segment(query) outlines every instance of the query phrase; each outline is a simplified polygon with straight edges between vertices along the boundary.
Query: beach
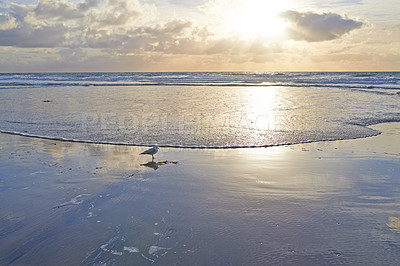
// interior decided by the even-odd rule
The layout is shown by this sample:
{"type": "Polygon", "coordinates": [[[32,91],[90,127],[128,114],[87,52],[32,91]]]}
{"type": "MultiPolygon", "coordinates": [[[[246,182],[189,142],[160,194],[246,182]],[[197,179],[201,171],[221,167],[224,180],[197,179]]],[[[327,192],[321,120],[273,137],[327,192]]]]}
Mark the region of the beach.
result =
{"type": "Polygon", "coordinates": [[[383,134],[366,138],[308,143],[262,148],[217,149],[161,148],[152,163],[150,155],[139,155],[146,147],[68,142],[4,134],[0,134],[0,261],[2,265],[222,265],[378,265],[399,265],[400,239],[400,181],[398,171],[400,167],[400,123],[385,123],[371,126],[383,134]]]}
{"type": "Polygon", "coordinates": [[[400,265],[400,42],[399,5],[391,1],[332,1],[198,0],[194,1],[94,0],[7,0],[0,3],[0,266],[59,265],[108,266],[133,265],[250,265],[400,265]]]}

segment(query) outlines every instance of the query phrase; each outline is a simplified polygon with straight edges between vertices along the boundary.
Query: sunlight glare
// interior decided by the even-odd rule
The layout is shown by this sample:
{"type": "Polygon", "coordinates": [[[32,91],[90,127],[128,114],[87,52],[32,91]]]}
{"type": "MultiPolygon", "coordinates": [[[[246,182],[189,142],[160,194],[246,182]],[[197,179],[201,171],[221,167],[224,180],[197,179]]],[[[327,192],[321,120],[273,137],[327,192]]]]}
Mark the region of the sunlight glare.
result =
{"type": "Polygon", "coordinates": [[[241,0],[243,1],[233,2],[231,6],[224,12],[223,19],[224,28],[228,31],[238,34],[243,39],[267,38],[278,37],[284,33],[285,25],[285,21],[279,17],[279,13],[289,9],[289,2],[284,0],[277,1],[275,0],[241,0]]]}
{"type": "Polygon", "coordinates": [[[254,128],[260,131],[271,130],[275,130],[278,126],[279,121],[277,121],[278,117],[276,111],[279,106],[280,102],[279,101],[280,99],[277,88],[267,87],[251,87],[246,91],[247,99],[248,99],[247,104],[248,109],[246,113],[251,114],[254,120],[254,128]]]}

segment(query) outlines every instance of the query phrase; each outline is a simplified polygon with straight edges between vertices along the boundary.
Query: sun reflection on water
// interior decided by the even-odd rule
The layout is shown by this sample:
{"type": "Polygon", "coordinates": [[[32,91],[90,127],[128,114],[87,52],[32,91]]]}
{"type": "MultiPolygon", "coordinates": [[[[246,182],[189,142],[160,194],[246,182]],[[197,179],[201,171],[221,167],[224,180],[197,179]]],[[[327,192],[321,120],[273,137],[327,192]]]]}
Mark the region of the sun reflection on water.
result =
{"type": "Polygon", "coordinates": [[[254,88],[249,88],[244,92],[247,96],[247,111],[252,118],[254,119],[253,123],[256,130],[272,130],[276,129],[277,125],[279,124],[277,110],[280,105],[278,92],[277,88],[256,87],[254,88]]]}

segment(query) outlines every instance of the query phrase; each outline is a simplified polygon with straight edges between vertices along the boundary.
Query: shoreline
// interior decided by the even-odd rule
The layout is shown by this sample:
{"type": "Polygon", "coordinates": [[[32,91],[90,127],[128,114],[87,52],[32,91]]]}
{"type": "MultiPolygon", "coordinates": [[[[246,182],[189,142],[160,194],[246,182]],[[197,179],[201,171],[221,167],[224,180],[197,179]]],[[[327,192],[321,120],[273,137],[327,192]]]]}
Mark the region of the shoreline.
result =
{"type": "Polygon", "coordinates": [[[92,144],[24,137],[0,133],[0,211],[0,264],[39,264],[44,265],[65,264],[82,265],[175,264],[179,265],[232,264],[281,264],[285,265],[314,264],[334,265],[341,264],[398,264],[400,251],[400,215],[398,209],[400,198],[397,171],[400,167],[400,123],[392,122],[371,126],[382,133],[378,136],[348,140],[319,142],[246,149],[204,149],[160,148],[153,163],[150,156],[139,155],[145,148],[138,146],[92,144]]]}
{"type": "Polygon", "coordinates": [[[264,148],[286,146],[296,145],[303,144],[312,143],[327,142],[331,142],[345,140],[354,140],[368,138],[378,136],[383,133],[382,132],[373,128],[373,127],[381,124],[394,123],[400,123],[399,121],[391,121],[389,122],[380,122],[376,124],[368,125],[356,125],[358,126],[365,127],[376,131],[375,135],[355,137],[353,138],[324,139],[320,140],[309,140],[296,142],[292,143],[272,144],[261,145],[245,146],[196,146],[172,145],[143,144],[125,143],[99,142],[88,140],[66,139],[67,138],[45,136],[33,135],[26,133],[9,131],[0,129],[0,134],[6,134],[10,135],[34,138],[46,140],[50,140],[63,142],[80,143],[84,144],[105,145],[125,146],[138,147],[151,147],[155,145],[162,148],[192,149],[213,149],[211,150],[220,149],[245,149],[264,148]]]}

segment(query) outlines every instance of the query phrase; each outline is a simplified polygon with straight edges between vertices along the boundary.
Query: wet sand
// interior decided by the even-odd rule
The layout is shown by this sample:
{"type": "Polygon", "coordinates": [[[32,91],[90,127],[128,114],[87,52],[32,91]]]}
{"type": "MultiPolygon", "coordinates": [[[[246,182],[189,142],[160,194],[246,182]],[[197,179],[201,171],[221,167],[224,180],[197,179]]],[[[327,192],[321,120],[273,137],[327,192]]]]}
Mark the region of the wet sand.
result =
{"type": "Polygon", "coordinates": [[[150,264],[167,265],[322,265],[353,264],[362,265],[400,265],[400,123],[388,123],[372,126],[384,133],[378,136],[363,139],[313,143],[267,148],[215,150],[201,150],[160,148],[154,164],[150,156],[138,155],[147,148],[62,142],[4,134],[0,135],[0,265],[145,265],[150,264]]]}

